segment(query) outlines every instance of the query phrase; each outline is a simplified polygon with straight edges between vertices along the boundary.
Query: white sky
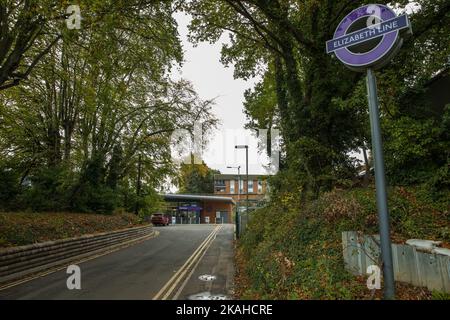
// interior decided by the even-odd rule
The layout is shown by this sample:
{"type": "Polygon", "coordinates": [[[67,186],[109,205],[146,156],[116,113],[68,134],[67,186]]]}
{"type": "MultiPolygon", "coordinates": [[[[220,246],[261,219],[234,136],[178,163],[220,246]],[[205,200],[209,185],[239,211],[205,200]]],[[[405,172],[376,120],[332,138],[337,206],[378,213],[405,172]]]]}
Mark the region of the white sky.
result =
{"type": "Polygon", "coordinates": [[[246,81],[233,78],[233,68],[227,68],[220,62],[222,43],[226,42],[228,38],[225,34],[217,44],[203,43],[194,48],[187,40],[189,17],[183,13],[175,13],[175,18],[179,25],[178,29],[183,46],[185,63],[178,74],[174,74],[175,79],[181,77],[192,82],[201,99],[206,100],[214,98],[216,103],[213,109],[215,116],[219,119],[221,124],[214,133],[207,149],[203,155],[203,159],[209,167],[219,170],[223,173],[236,173],[237,169],[227,169],[226,166],[241,166],[241,173],[245,173],[245,150],[235,150],[234,145],[239,144],[249,144],[249,174],[263,174],[265,171],[257,153],[257,141],[248,130],[243,129],[246,121],[246,117],[243,111],[244,91],[255,86],[257,79],[246,81]]]}

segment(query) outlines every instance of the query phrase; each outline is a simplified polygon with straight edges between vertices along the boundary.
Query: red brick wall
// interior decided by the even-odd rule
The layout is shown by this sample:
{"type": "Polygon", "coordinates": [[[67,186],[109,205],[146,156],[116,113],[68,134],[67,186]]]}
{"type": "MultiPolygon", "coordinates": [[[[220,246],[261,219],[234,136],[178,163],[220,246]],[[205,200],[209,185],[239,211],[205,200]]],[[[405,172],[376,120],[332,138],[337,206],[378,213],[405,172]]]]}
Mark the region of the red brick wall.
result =
{"type": "MultiPolygon", "coordinates": [[[[238,181],[234,179],[235,187],[235,193],[231,194],[230,191],[230,186],[231,180],[226,180],[225,183],[226,187],[226,191],[221,193],[217,192],[216,193],[217,195],[231,197],[237,202],[239,197],[241,201],[246,199],[247,188],[247,184],[244,180],[243,187],[243,192],[238,197],[238,181]]],[[[249,200],[260,200],[264,199],[266,191],[266,185],[267,185],[265,180],[262,181],[262,192],[258,194],[258,181],[256,178],[253,182],[254,187],[251,191],[255,190],[255,192],[253,192],[249,193],[249,200]]]]}
{"type": "Polygon", "coordinates": [[[215,223],[216,221],[216,212],[218,211],[227,212],[227,221],[224,221],[224,223],[232,223],[233,204],[224,202],[212,201],[204,201],[203,204],[203,210],[201,216],[201,223],[205,223],[205,217],[208,216],[209,218],[210,223],[215,223]]]}

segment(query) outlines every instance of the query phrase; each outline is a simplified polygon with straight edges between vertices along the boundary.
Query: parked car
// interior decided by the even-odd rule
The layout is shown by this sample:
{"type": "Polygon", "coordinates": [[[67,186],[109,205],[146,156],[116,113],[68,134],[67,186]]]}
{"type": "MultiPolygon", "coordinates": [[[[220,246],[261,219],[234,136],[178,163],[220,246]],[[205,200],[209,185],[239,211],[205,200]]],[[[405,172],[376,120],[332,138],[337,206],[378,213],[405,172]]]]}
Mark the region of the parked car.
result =
{"type": "Polygon", "coordinates": [[[168,226],[170,223],[170,219],[168,216],[161,213],[154,213],[151,218],[151,222],[153,225],[168,226]]]}

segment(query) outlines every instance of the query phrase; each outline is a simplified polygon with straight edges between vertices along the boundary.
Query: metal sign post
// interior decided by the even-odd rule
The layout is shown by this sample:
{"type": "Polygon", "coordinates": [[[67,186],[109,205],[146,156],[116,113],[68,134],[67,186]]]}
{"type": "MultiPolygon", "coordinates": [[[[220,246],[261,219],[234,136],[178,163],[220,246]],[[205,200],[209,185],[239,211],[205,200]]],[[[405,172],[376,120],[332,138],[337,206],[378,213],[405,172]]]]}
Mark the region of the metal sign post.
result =
{"type": "Polygon", "coordinates": [[[367,88],[368,94],[370,119],[374,161],[377,205],[379,220],[380,237],[381,255],[383,263],[384,287],[384,294],[386,299],[393,299],[395,296],[395,286],[390,235],[390,231],[389,216],[387,198],[385,172],[384,164],[383,147],[382,143],[378,101],[376,79],[373,70],[369,68],[367,71],[367,88]]]}
{"type": "Polygon", "coordinates": [[[384,298],[393,300],[395,296],[395,287],[390,232],[389,216],[387,200],[386,183],[378,101],[376,79],[373,70],[381,68],[391,60],[402,46],[403,40],[399,33],[405,30],[411,31],[411,25],[407,15],[397,16],[395,12],[386,5],[371,4],[360,7],[354,10],[341,21],[336,30],[333,39],[326,42],[326,53],[332,53],[351,70],[359,72],[367,72],[367,85],[371,131],[375,170],[376,196],[379,221],[381,256],[383,263],[384,289],[384,298]]]}

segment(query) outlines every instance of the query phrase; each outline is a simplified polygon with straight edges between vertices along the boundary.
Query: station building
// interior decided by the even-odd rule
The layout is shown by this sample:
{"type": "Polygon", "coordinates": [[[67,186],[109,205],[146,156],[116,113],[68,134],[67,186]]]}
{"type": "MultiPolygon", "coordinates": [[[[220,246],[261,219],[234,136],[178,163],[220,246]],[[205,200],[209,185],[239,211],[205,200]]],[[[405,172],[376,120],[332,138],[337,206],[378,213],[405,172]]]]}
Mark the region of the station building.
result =
{"type": "Polygon", "coordinates": [[[268,185],[267,184],[267,176],[261,175],[249,175],[248,178],[244,175],[232,175],[216,174],[214,177],[214,190],[211,190],[211,194],[165,194],[163,197],[166,203],[166,213],[172,217],[172,221],[177,224],[197,224],[234,223],[235,215],[237,210],[242,214],[247,208],[247,192],[249,201],[248,208],[251,211],[259,207],[263,206],[267,198],[268,185]]]}
{"type": "Polygon", "coordinates": [[[234,212],[236,204],[232,197],[209,195],[170,194],[163,195],[167,206],[166,213],[170,214],[175,221],[176,224],[186,224],[231,223],[233,222],[234,212]]]}

